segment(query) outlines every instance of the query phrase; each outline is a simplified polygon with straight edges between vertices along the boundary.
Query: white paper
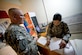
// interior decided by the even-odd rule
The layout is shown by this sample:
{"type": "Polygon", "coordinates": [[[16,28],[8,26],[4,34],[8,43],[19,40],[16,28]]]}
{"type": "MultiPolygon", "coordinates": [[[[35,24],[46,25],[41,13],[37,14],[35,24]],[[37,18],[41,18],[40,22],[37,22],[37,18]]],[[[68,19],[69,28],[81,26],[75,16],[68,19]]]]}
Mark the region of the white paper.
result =
{"type": "Polygon", "coordinates": [[[59,45],[61,41],[61,39],[56,41],[55,42],[52,38],[50,41],[50,45],[49,46],[50,50],[57,50],[61,47],[59,45]]]}
{"type": "Polygon", "coordinates": [[[45,45],[47,42],[47,38],[42,36],[36,41],[39,43],[43,45],[45,45]]]}

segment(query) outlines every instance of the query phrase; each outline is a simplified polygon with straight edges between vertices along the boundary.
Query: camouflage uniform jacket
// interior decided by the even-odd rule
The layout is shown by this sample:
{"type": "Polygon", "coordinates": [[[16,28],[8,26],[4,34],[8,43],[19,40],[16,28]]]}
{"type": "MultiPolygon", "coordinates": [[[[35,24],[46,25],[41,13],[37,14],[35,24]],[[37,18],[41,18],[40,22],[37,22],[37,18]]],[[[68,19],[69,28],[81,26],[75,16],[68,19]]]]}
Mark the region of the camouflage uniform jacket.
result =
{"type": "Polygon", "coordinates": [[[38,47],[37,49],[36,41],[32,38],[34,37],[30,36],[30,34],[26,31],[24,27],[18,25],[12,24],[10,24],[9,28],[6,30],[5,35],[6,42],[20,55],[37,55],[38,47]]]}
{"type": "Polygon", "coordinates": [[[47,35],[51,37],[54,37],[61,38],[68,41],[70,36],[70,32],[68,27],[66,23],[62,22],[57,26],[54,25],[52,21],[51,23],[49,23],[47,31],[47,35]]]}

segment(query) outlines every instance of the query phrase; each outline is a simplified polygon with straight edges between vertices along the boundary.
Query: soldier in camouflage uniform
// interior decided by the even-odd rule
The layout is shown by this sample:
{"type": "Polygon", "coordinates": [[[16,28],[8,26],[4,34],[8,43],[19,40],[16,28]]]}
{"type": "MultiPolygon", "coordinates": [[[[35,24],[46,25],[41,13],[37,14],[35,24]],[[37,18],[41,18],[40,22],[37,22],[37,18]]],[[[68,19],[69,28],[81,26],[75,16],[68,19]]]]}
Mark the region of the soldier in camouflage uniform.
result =
{"type": "Polygon", "coordinates": [[[10,8],[12,9],[8,9],[10,10],[8,11],[11,22],[11,23],[5,33],[5,37],[7,44],[8,44],[16,51],[18,55],[39,55],[37,54],[38,50],[36,43],[36,39],[35,39],[26,31],[25,27],[24,27],[19,24],[23,24],[24,16],[22,13],[22,11],[16,8],[10,8]]]}
{"type": "MultiPolygon", "coordinates": [[[[71,35],[70,34],[69,28],[68,28],[67,24],[60,20],[62,19],[62,18],[60,14],[55,14],[53,17],[53,22],[49,23],[47,31],[47,36],[49,36],[49,38],[55,37],[58,38],[62,39],[61,43],[60,44],[60,48],[64,48],[68,42],[71,35]]],[[[48,43],[49,43],[49,42],[48,41],[48,43]]]]}

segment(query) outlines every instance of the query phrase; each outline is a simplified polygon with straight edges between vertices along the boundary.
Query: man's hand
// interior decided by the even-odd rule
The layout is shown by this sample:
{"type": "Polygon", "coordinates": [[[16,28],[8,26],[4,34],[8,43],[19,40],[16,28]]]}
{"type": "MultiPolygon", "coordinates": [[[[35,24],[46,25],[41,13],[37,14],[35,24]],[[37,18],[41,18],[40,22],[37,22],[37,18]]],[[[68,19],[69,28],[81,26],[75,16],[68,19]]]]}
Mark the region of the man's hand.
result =
{"type": "Polygon", "coordinates": [[[35,38],[34,36],[34,40],[36,40],[37,42],[38,38],[37,35],[35,38]]]}
{"type": "Polygon", "coordinates": [[[67,43],[63,40],[62,40],[60,44],[58,45],[60,45],[60,49],[65,48],[67,43]]]}

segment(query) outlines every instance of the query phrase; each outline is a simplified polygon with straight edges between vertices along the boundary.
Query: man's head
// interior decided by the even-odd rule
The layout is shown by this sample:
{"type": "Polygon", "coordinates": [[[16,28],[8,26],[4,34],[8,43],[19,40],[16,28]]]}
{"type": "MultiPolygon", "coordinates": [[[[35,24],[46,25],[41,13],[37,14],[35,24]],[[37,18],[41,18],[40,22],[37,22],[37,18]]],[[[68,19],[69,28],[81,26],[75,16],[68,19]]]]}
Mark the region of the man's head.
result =
{"type": "Polygon", "coordinates": [[[8,13],[12,23],[17,24],[22,24],[24,20],[24,16],[22,11],[20,9],[14,8],[10,8],[8,11],[8,13]]]}
{"type": "Polygon", "coordinates": [[[57,26],[59,25],[62,19],[62,16],[59,14],[55,14],[53,17],[53,24],[57,26]]]}

